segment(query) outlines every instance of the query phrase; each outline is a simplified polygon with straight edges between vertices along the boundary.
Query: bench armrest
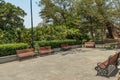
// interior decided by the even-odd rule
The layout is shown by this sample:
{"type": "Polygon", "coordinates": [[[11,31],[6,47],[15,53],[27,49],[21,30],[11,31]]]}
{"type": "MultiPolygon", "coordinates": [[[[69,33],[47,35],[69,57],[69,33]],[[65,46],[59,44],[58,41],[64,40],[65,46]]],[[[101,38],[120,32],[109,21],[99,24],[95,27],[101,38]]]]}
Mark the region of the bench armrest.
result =
{"type": "Polygon", "coordinates": [[[100,62],[98,63],[97,64],[98,67],[101,63],[103,66],[107,66],[103,63],[100,62]]]}
{"type": "Polygon", "coordinates": [[[101,65],[101,62],[98,62],[97,65],[98,67],[100,63],[101,65]]]}

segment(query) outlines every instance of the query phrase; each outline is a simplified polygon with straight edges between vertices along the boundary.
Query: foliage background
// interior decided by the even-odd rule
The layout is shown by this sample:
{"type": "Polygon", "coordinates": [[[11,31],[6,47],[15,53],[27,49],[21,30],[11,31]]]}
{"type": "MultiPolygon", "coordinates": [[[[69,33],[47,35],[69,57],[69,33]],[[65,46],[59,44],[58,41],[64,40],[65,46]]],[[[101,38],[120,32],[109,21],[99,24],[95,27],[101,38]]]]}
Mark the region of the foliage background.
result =
{"type": "MultiPolygon", "coordinates": [[[[34,27],[34,41],[42,41],[61,40],[72,39],[80,41],[83,43],[86,41],[91,40],[95,41],[96,40],[103,40],[107,38],[109,38],[114,39],[113,30],[114,25],[115,23],[118,27],[119,29],[120,21],[120,0],[40,0],[38,4],[39,7],[41,7],[41,9],[39,13],[43,20],[38,26],[34,27]],[[108,37],[105,35],[108,34],[108,37]]],[[[31,29],[29,28],[25,28],[24,24],[23,26],[24,19],[23,19],[25,15],[27,15],[24,10],[21,9],[21,8],[14,5],[10,3],[5,2],[4,0],[0,0],[0,44],[11,43],[19,43],[21,42],[28,43],[30,47],[31,45],[31,29]]]]}

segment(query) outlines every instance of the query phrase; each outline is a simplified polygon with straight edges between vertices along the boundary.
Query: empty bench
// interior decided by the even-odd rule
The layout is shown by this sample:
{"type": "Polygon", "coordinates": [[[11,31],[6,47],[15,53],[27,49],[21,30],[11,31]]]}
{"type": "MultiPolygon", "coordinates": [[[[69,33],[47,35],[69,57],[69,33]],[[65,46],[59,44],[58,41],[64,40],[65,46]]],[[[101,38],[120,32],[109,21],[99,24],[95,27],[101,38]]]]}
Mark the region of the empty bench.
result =
{"type": "Polygon", "coordinates": [[[35,53],[33,48],[29,49],[25,49],[21,50],[16,50],[17,56],[19,59],[30,56],[34,56],[35,54],[35,53]]]}
{"type": "Polygon", "coordinates": [[[101,63],[98,63],[96,67],[95,66],[95,70],[97,70],[97,75],[106,76],[107,77],[111,74],[113,70],[115,70],[117,65],[117,61],[119,57],[119,53],[117,53],[113,55],[108,58],[108,59],[101,63]]]}
{"type": "Polygon", "coordinates": [[[72,48],[67,44],[61,44],[61,49],[63,50],[67,50],[72,48]]]}
{"type": "Polygon", "coordinates": [[[41,54],[45,54],[54,52],[51,48],[51,46],[46,46],[38,48],[38,53],[41,54]]]}
{"type": "Polygon", "coordinates": [[[88,48],[95,48],[95,42],[85,42],[84,46],[88,48]]]}

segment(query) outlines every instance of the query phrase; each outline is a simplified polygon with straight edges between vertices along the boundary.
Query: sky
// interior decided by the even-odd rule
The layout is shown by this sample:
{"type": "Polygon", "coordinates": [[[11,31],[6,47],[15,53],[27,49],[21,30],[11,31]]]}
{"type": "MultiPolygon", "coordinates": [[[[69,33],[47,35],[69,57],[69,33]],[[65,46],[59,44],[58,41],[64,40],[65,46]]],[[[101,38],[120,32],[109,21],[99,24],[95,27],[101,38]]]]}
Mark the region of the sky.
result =
{"type": "MultiPolygon", "coordinates": [[[[30,28],[31,26],[31,19],[30,6],[30,0],[6,0],[4,1],[9,2],[13,4],[14,5],[18,6],[24,10],[27,14],[24,18],[24,24],[26,28],[30,28]]],[[[32,0],[33,6],[33,25],[34,27],[38,25],[38,22],[39,24],[42,20],[39,15],[40,10],[40,6],[39,8],[37,2],[38,4],[39,0],[32,0]]]]}

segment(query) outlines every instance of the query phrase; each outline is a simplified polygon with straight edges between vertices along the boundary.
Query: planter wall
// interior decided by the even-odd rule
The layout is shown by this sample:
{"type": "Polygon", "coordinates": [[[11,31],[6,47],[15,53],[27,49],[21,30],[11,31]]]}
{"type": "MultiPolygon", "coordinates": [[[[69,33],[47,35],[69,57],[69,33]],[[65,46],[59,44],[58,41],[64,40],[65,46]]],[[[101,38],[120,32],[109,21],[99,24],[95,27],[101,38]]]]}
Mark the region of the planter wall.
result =
{"type": "Polygon", "coordinates": [[[16,55],[12,55],[10,56],[0,57],[0,64],[3,63],[5,63],[18,60],[17,56],[16,55]]]}
{"type": "Polygon", "coordinates": [[[81,48],[83,46],[81,45],[73,45],[70,47],[74,49],[75,48],[81,48]]]}

